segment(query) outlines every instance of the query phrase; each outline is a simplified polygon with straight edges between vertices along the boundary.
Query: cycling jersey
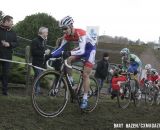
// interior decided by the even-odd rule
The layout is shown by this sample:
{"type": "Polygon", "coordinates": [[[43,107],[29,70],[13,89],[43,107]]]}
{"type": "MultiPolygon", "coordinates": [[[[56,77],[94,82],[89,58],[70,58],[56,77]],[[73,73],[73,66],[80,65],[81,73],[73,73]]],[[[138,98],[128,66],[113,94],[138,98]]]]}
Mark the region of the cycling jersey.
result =
{"type": "Polygon", "coordinates": [[[120,75],[118,76],[114,76],[111,81],[112,85],[111,83],[112,87],[112,90],[115,91],[119,91],[120,90],[120,86],[119,86],[118,82],[122,82],[127,81],[127,80],[126,76],[120,75]]]}
{"type": "Polygon", "coordinates": [[[142,63],[138,56],[137,56],[134,54],[130,54],[127,56],[123,56],[122,58],[122,62],[123,70],[126,71],[137,74],[138,72],[138,81],[142,80],[141,79],[142,67],[142,63]],[[132,58],[133,61],[131,61],[132,58]]]}
{"type": "Polygon", "coordinates": [[[65,49],[67,43],[71,41],[75,43],[75,44],[79,44],[77,45],[79,46],[71,51],[71,55],[76,56],[78,58],[83,57],[86,61],[87,62],[86,65],[93,66],[93,65],[95,61],[96,45],[96,43],[94,39],[83,30],[81,29],[75,29],[73,35],[69,35],[65,34],[60,46],[51,53],[52,57],[60,57],[62,53],[63,50],[64,52],[64,47],[65,49]]]}
{"type": "MultiPolygon", "coordinates": [[[[155,72],[155,74],[152,74],[152,71],[153,69],[149,70],[151,71],[146,71],[146,80],[154,82],[159,78],[159,76],[158,72],[155,72]]],[[[155,70],[156,69],[154,69],[154,70],[155,70]]]]}
{"type": "Polygon", "coordinates": [[[141,85],[143,86],[145,82],[151,81],[152,83],[156,83],[157,80],[160,80],[160,76],[159,76],[158,72],[154,71],[154,75],[152,71],[152,70],[156,70],[152,68],[153,69],[145,70],[143,79],[141,81],[141,85]]]}
{"type": "Polygon", "coordinates": [[[142,63],[138,56],[137,56],[134,54],[130,54],[130,59],[134,59],[136,63],[138,63],[139,66],[142,66],[142,63]]]}

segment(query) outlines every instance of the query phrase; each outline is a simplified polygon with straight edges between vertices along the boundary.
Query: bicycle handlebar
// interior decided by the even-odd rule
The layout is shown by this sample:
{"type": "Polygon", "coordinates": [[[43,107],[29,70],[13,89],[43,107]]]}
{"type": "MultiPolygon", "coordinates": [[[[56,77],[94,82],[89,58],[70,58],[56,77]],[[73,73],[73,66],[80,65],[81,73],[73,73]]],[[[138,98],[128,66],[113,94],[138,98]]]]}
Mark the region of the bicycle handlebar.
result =
{"type": "Polygon", "coordinates": [[[123,72],[120,74],[125,75],[129,75],[127,74],[134,75],[134,73],[128,72],[123,72]]]}
{"type": "Polygon", "coordinates": [[[67,63],[67,58],[65,61],[64,59],[64,63],[68,68],[72,69],[73,67],[67,63]]]}
{"type": "Polygon", "coordinates": [[[52,69],[54,68],[50,65],[49,66],[49,61],[54,61],[58,59],[62,59],[60,58],[49,58],[51,59],[47,60],[46,64],[47,68],[52,69]]]}
{"type": "MultiPolygon", "coordinates": [[[[50,65],[49,64],[50,61],[54,61],[58,59],[61,59],[61,57],[59,58],[51,58],[48,60],[47,60],[46,64],[47,68],[52,69],[54,68],[50,65]]],[[[71,69],[74,68],[72,66],[67,63],[67,59],[65,60],[64,61],[65,66],[66,66],[71,69]]]]}

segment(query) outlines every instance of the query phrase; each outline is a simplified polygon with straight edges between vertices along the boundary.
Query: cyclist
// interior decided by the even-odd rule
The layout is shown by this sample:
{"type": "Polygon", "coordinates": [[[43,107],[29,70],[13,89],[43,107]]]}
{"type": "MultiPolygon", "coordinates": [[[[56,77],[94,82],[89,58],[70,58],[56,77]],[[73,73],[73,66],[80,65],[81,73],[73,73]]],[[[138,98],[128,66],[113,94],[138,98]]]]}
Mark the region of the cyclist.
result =
{"type": "Polygon", "coordinates": [[[141,81],[140,82],[141,86],[143,87],[145,82],[149,81],[147,80],[151,73],[152,65],[150,64],[146,64],[144,68],[145,68],[143,76],[141,81]]]}
{"type": "Polygon", "coordinates": [[[159,78],[159,75],[157,71],[155,70],[157,69],[153,69],[151,65],[152,64],[146,64],[145,67],[145,73],[144,77],[141,82],[148,82],[149,81],[153,83],[154,82],[159,78]]]}
{"type": "Polygon", "coordinates": [[[158,81],[159,75],[157,71],[155,71],[157,70],[152,68],[150,74],[151,75],[148,75],[147,79],[148,81],[154,83],[152,84],[156,84],[157,79],[158,81]]]}
{"type": "Polygon", "coordinates": [[[147,66],[146,64],[145,69],[147,68],[146,74],[147,72],[146,76],[147,75],[146,81],[145,79],[144,82],[148,82],[150,84],[154,87],[155,87],[157,91],[153,91],[157,93],[155,93],[155,98],[154,96],[155,100],[157,98],[157,94],[158,94],[160,89],[159,84],[160,77],[157,71],[155,71],[157,70],[152,68],[148,69],[147,66]]]}
{"type": "Polygon", "coordinates": [[[136,54],[131,54],[129,49],[127,48],[123,48],[120,52],[120,53],[122,56],[122,69],[123,71],[127,71],[133,73],[138,76],[137,79],[139,81],[140,81],[142,70],[142,63],[138,56],[134,55],[136,54]]]}
{"type": "Polygon", "coordinates": [[[66,16],[59,22],[59,26],[63,31],[64,35],[60,46],[55,50],[52,52],[50,57],[54,57],[56,58],[61,56],[63,50],[64,52],[63,55],[64,58],[67,59],[68,64],[70,64],[76,60],[82,58],[82,56],[85,60],[84,65],[83,82],[84,92],[83,99],[80,106],[81,109],[84,109],[88,107],[88,94],[90,81],[89,80],[89,76],[91,72],[95,62],[96,44],[96,40],[92,37],[86,33],[87,32],[81,29],[74,28],[73,25],[74,22],[72,17],[68,16],[66,16]],[[65,45],[70,42],[73,42],[78,45],[79,46],[71,51],[64,51],[65,45]]]}
{"type": "Polygon", "coordinates": [[[139,84],[141,80],[142,68],[142,63],[139,57],[134,54],[131,54],[129,49],[127,48],[123,48],[120,52],[120,53],[122,56],[122,62],[123,70],[129,72],[133,73],[136,80],[137,81],[135,85],[135,92],[134,90],[135,96],[139,98],[141,95],[141,91],[139,87],[139,84]]]}

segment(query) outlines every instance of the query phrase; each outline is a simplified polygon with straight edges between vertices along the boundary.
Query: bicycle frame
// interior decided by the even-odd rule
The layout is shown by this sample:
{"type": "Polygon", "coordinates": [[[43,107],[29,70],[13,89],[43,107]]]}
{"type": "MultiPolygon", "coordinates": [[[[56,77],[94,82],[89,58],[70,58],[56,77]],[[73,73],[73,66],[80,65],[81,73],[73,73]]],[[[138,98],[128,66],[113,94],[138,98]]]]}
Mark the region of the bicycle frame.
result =
{"type": "MultiPolygon", "coordinates": [[[[83,77],[82,76],[84,67],[81,69],[77,67],[73,66],[69,66],[67,63],[67,60],[63,60],[62,58],[62,63],[60,71],[60,78],[59,76],[58,81],[56,87],[54,89],[55,93],[57,91],[58,93],[58,89],[61,79],[64,77],[66,77],[66,79],[68,86],[71,96],[72,100],[75,99],[77,98],[75,97],[79,94],[79,90],[81,89],[83,81],[83,77]],[[67,71],[67,68],[69,68],[77,71],[81,73],[79,78],[78,85],[76,89],[76,91],[74,91],[72,83],[69,77],[69,75],[67,71]]],[[[51,60],[56,60],[53,58],[51,58],[51,60]]]]}
{"type": "Polygon", "coordinates": [[[132,73],[127,73],[129,72],[125,73],[122,75],[126,75],[127,80],[125,84],[126,85],[121,86],[122,90],[120,89],[123,93],[124,95],[123,99],[121,96],[122,99],[121,101],[120,97],[120,96],[118,93],[117,98],[119,107],[123,108],[123,109],[127,108],[132,100],[134,101],[134,105],[137,106],[137,101],[139,101],[135,98],[136,86],[136,81],[133,77],[132,79],[132,73]],[[121,104],[121,102],[123,102],[122,100],[124,100],[124,98],[127,99],[125,104],[121,104]]]}
{"type": "MultiPolygon", "coordinates": [[[[84,91],[82,87],[83,79],[83,69],[85,68],[74,67],[76,66],[71,66],[67,64],[67,60],[63,60],[62,58],[60,69],[59,71],[55,70],[49,70],[45,71],[39,75],[36,79],[33,84],[32,99],[33,105],[35,109],[38,113],[44,117],[55,117],[59,115],[64,109],[65,108],[68,101],[68,98],[70,92],[71,102],[72,102],[74,98],[78,102],[79,106],[83,98],[84,91]],[[72,88],[73,86],[71,81],[69,77],[69,75],[67,71],[67,67],[75,70],[80,72],[80,76],[79,78],[78,85],[75,90],[72,88]],[[36,86],[38,82],[42,83],[43,88],[41,90],[42,93],[37,95],[37,94],[35,91],[36,86]],[[43,80],[44,82],[47,78],[48,83],[47,84],[43,86],[43,80]],[[47,107],[47,105],[45,105],[49,103],[54,107],[47,107]]],[[[99,88],[98,84],[96,80],[93,76],[90,76],[91,83],[90,84],[90,89],[88,93],[88,100],[89,104],[87,108],[85,109],[81,109],[82,112],[92,112],[96,107],[98,102],[99,96],[99,88]]],[[[52,59],[55,60],[55,59],[56,58],[52,59]]],[[[48,67],[51,68],[51,67],[52,66],[48,67]]]]}

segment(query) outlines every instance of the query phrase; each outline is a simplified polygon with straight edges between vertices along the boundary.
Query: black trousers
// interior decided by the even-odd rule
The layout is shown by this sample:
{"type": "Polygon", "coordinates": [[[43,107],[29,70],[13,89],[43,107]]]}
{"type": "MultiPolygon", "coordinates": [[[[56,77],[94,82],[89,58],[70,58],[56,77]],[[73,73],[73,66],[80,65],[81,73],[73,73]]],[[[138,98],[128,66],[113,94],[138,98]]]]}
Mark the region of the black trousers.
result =
{"type": "Polygon", "coordinates": [[[0,69],[1,74],[0,72],[0,77],[2,84],[2,90],[3,94],[6,94],[8,90],[8,80],[10,67],[10,63],[8,62],[0,61],[0,67],[1,71],[0,69]]]}

